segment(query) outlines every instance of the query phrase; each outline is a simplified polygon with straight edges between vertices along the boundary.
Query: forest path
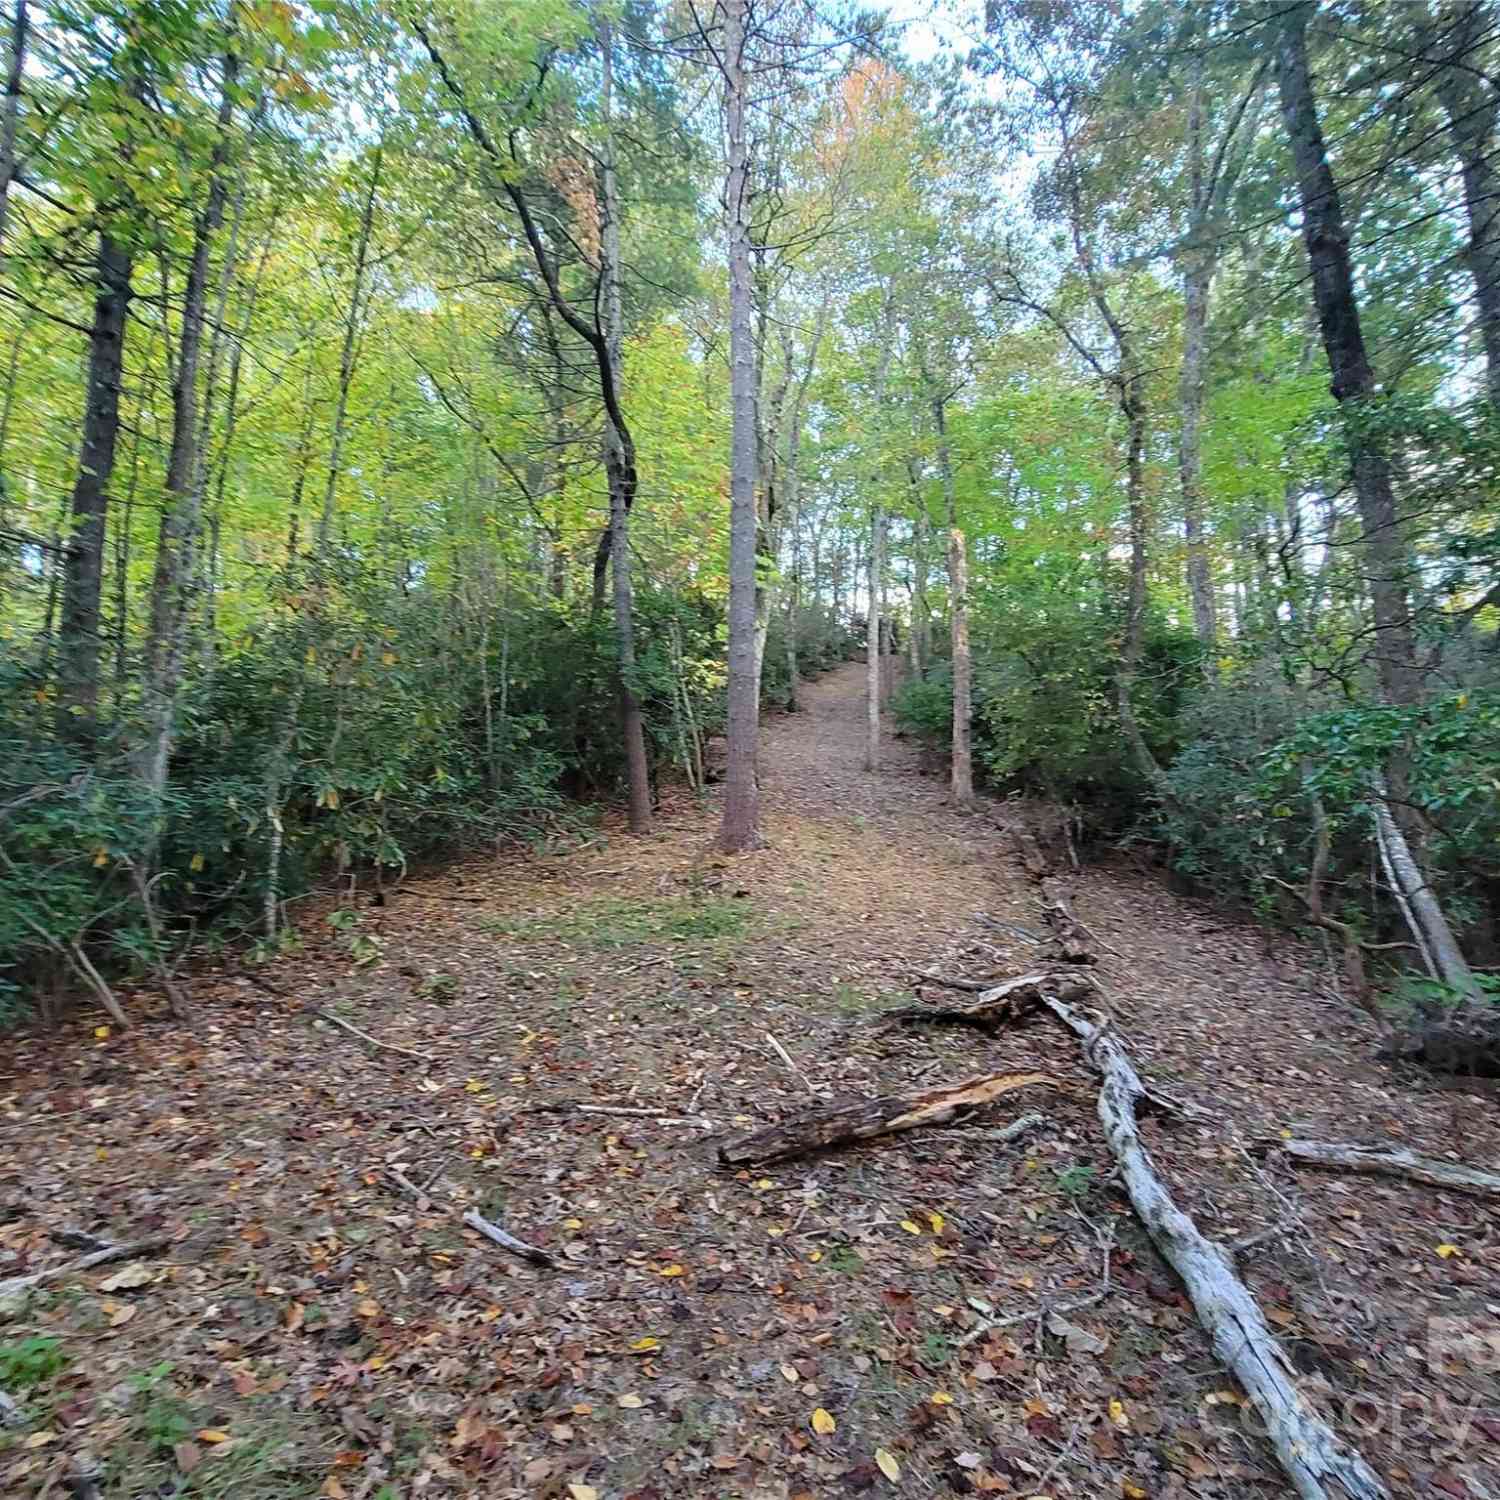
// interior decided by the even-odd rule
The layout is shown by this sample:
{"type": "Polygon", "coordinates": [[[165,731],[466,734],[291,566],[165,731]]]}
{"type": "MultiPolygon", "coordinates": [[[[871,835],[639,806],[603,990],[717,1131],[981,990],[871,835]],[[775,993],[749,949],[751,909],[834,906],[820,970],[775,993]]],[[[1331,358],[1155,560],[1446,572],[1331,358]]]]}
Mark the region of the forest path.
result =
{"type": "MultiPolygon", "coordinates": [[[[378,1500],[424,1496],[591,1500],[786,1500],[854,1494],[1232,1497],[1287,1494],[1176,1286],[1118,1194],[1074,1042],[1043,1020],[996,1036],[935,1028],[883,1035],[871,1012],[912,999],[916,968],[983,977],[1024,971],[1037,950],[974,921],[976,911],[1031,929],[1039,914],[1003,837],[1004,803],[961,817],[911,746],[887,739],[881,770],[863,770],[864,668],[853,663],[804,688],[804,712],[767,721],[762,752],[767,848],[732,859],[711,852],[716,800],[669,795],[653,835],[633,841],[613,817],[590,847],[426,871],[342,928],[308,902],[302,949],[250,974],[234,963],[193,983],[191,1026],[156,1015],[123,1037],[86,1026],[16,1043],[0,1078],[0,1277],[66,1259],[52,1234],[80,1228],[123,1240],[165,1232],[173,1250],[116,1283],[104,1267],[34,1302],[0,1331],[0,1370],[8,1340],[57,1338],[65,1369],[21,1397],[33,1419],[0,1446],[0,1494],[55,1492],[87,1449],[105,1460],[105,1493],[378,1500]],[[920,1132],[743,1173],[716,1165],[718,1140],[834,1097],[874,1095],[990,1071],[1033,1069],[1058,1078],[967,1127],[920,1132]],[[558,1256],[556,1271],[525,1264],[461,1228],[470,1205],[558,1256]],[[998,1145],[985,1131],[1033,1108],[1048,1124],[1022,1144],[998,1145]],[[1058,1323],[1044,1309],[1098,1290],[1108,1244],[1111,1295],[1058,1323]],[[314,1016],[318,1007],[426,1060],[374,1049],[314,1016]],[[965,1345],[979,1305],[1023,1321],[965,1345]],[[392,1167],[433,1195],[416,1204],[388,1186],[392,1167]],[[901,1467],[894,1483],[877,1468],[877,1448],[901,1467]]],[[[1493,1210],[1395,1182],[1265,1168],[1246,1143],[1275,1133],[1375,1137],[1484,1162],[1500,1154],[1492,1093],[1397,1077],[1373,1064],[1368,1024],[1326,996],[1314,953],[1173,896],[1141,872],[1093,868],[1079,878],[1075,904],[1105,952],[1098,974],[1144,1073],[1200,1105],[1200,1122],[1144,1128],[1165,1174],[1206,1232],[1226,1240],[1275,1230],[1243,1267],[1299,1369],[1341,1395],[1334,1410],[1401,1494],[1485,1495],[1500,1429],[1492,1382],[1430,1358],[1428,1318],[1442,1314],[1493,1330],[1500,1289],[1493,1210]]]]}

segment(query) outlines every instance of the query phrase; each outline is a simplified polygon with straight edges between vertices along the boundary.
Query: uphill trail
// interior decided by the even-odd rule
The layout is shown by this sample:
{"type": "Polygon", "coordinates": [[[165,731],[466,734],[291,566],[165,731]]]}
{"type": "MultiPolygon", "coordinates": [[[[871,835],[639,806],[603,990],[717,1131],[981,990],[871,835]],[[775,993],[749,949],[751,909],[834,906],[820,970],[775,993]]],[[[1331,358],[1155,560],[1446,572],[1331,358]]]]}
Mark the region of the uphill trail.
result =
{"type": "MultiPolygon", "coordinates": [[[[887,736],[881,769],[864,770],[864,666],[851,663],[804,687],[802,712],[768,721],[761,752],[767,847],[733,859],[711,853],[715,801],[669,795],[652,836],[632,841],[612,818],[588,846],[415,873],[379,907],[306,904],[301,948],[252,973],[230,959],[189,985],[192,1020],[21,1038],[0,1061],[0,1279],[67,1261],[66,1230],[118,1241],[167,1235],[167,1253],[70,1276],[3,1313],[0,1382],[24,1412],[0,1444],[0,1494],[52,1495],[91,1472],[102,1495],[570,1497],[574,1500],[910,1495],[1233,1497],[1290,1493],[1177,1286],[1129,1212],[1094,1115],[1094,1083],[1070,1038],[1043,1021],[992,1034],[871,1024],[882,1008],[954,997],[922,986],[921,971],[989,979],[1030,968],[1040,913],[1006,840],[1007,804],[960,816],[915,748],[887,736]],[[962,1126],[925,1130],[742,1172],[717,1165],[719,1141],[839,1097],[869,1097],[989,1072],[1034,1070],[1054,1078],[962,1126]],[[462,1224],[471,1209],[550,1253],[552,1268],[508,1255],[462,1224]],[[40,1339],[60,1366],[30,1398],[5,1350],[40,1339]],[[1006,1143],[998,1130],[1029,1109],[1046,1117],[1029,1137],[1006,1143]]],[[[1143,1073],[1199,1107],[1191,1123],[1143,1126],[1164,1175],[1207,1234],[1255,1243],[1240,1266],[1295,1364],[1398,1494],[1493,1495],[1500,1412],[1494,1387],[1432,1342],[1433,1319],[1494,1327],[1500,1256],[1490,1206],[1401,1182],[1288,1171],[1250,1149],[1280,1134],[1383,1140],[1483,1164],[1500,1156],[1493,1096],[1474,1086],[1397,1076],[1373,1062],[1369,1023],[1332,997],[1323,955],[1173,895],[1139,869],[1080,871],[1074,905],[1100,944],[1099,981],[1143,1073]]]]}

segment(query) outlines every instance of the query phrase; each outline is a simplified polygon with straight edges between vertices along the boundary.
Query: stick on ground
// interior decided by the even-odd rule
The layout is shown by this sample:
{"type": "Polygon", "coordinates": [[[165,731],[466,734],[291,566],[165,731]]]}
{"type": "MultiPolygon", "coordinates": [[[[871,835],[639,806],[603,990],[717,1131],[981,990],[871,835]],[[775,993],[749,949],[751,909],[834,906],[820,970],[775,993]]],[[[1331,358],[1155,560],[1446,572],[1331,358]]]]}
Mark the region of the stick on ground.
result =
{"type": "MultiPolygon", "coordinates": [[[[462,1215],[462,1222],[482,1234],[496,1244],[538,1265],[550,1268],[555,1266],[555,1260],[548,1251],[519,1239],[472,1209],[462,1215]]],[[[414,1184],[398,1169],[388,1166],[385,1170],[391,1181],[416,1201],[420,1207],[434,1203],[428,1192],[414,1184]]]]}
{"type": "Polygon", "coordinates": [[[170,1243],[170,1236],[163,1235],[132,1242],[110,1245],[66,1263],[37,1272],[0,1281],[0,1298],[2,1298],[119,1260],[158,1253],[170,1243]]]}
{"type": "Polygon", "coordinates": [[[315,1012],[320,1018],[345,1030],[375,1048],[405,1056],[424,1063],[431,1063],[433,1059],[430,1055],[409,1049],[377,1039],[327,1009],[319,1009],[315,1012]]]}
{"type": "Polygon", "coordinates": [[[1365,1143],[1327,1142],[1299,1139],[1275,1141],[1275,1146],[1294,1162],[1403,1178],[1431,1186],[1484,1196],[1500,1196],[1500,1174],[1463,1165],[1420,1156],[1406,1149],[1365,1143]]]}

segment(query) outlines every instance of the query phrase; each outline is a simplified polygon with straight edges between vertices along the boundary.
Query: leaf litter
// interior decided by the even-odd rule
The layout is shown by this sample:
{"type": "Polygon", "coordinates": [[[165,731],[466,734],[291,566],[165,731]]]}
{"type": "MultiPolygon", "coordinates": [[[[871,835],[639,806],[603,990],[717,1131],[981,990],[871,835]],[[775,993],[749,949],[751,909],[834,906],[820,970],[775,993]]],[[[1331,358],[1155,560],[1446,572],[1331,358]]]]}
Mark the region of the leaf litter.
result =
{"type": "MultiPolygon", "coordinates": [[[[735,859],[709,853],[716,808],[669,797],[656,835],[636,842],[606,822],[607,841],[577,852],[422,872],[365,918],[382,957],[357,967],[332,932],[253,978],[229,964],[195,978],[191,1028],[160,1017],[123,1035],[91,1026],[16,1041],[0,1075],[0,1278],[64,1261],[68,1233],[118,1241],[170,1234],[168,1256],[78,1275],[7,1306],[0,1328],[0,1386],[25,1415],[0,1433],[0,1493],[36,1497],[95,1472],[100,1495],[571,1497],[586,1500],[906,1494],[1210,1497],[1284,1493],[1284,1484],[1179,1292],[1113,1186],[1083,1067],[1048,1029],[884,1034],[872,1014],[925,996],[917,971],[965,976],[1023,971],[1031,946],[992,925],[1035,926],[1031,892],[1006,850],[1007,805],[959,817],[913,749],[893,741],[880,773],[862,770],[862,668],[848,667],[806,687],[807,711],[768,724],[763,755],[769,847],[735,859]],[[979,1069],[1046,1069],[1064,1082],[1038,1130],[1013,1144],[984,1139],[1009,1113],[745,1171],[715,1165],[717,1143],[819,1104],[962,1078],[979,1069]],[[461,1223],[470,1210],[550,1254],[556,1269],[526,1263],[461,1223]],[[323,1007],[432,1062],[377,1051],[308,1015],[323,1007]],[[62,1361],[22,1390],[20,1347],[31,1339],[62,1361]]],[[[1153,1078],[1203,1108],[1190,1123],[1147,1127],[1165,1171],[1216,1238],[1254,1241],[1241,1266],[1295,1364],[1398,1492],[1483,1497],[1493,1487],[1500,1414],[1481,1339],[1500,1300],[1492,1209],[1407,1183],[1279,1174],[1247,1145],[1278,1134],[1375,1139],[1492,1162],[1500,1153],[1489,1085],[1399,1078],[1373,1064],[1367,1025],[1326,998],[1320,955],[1171,894],[1151,873],[1120,864],[1087,869],[1077,882],[1079,915],[1110,945],[1099,974],[1153,1078]]]]}

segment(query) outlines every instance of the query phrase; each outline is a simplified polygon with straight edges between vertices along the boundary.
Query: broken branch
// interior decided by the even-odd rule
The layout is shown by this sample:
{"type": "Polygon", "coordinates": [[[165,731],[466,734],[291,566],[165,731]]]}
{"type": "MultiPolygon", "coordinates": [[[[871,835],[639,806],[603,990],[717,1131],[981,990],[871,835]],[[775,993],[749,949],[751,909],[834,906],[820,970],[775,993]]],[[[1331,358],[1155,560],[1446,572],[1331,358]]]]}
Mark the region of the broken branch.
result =
{"type": "Polygon", "coordinates": [[[1086,990],[1086,983],[1071,974],[1037,972],[1018,977],[984,989],[972,1004],[954,1008],[938,1008],[923,1006],[903,1007],[881,1013],[877,1020],[892,1024],[952,1023],[974,1025],[987,1028],[1018,1019],[1026,1012],[1036,1007],[1044,990],[1060,987],[1071,998],[1080,998],[1086,990]]]}
{"type": "Polygon", "coordinates": [[[1149,1094],[1124,1046],[1109,1027],[1096,1024],[1064,1000],[1043,994],[1042,1003],[1080,1039],[1085,1058],[1101,1078],[1097,1109],[1107,1142],[1120,1168],[1133,1208],[1160,1253],[1178,1273],[1219,1358],[1236,1377],[1264,1421],[1278,1460],[1302,1500],[1327,1500],[1332,1493],[1354,1500],[1389,1500],[1385,1485],[1357,1452],[1346,1446],[1299,1393],[1292,1371],[1255,1300],[1236,1274],[1226,1248],[1204,1237],[1190,1216],[1177,1207],[1137,1130],[1137,1107],[1149,1094]]]}
{"type": "MultiPolygon", "coordinates": [[[[462,1222],[483,1235],[494,1243],[538,1265],[549,1268],[556,1264],[550,1252],[519,1239],[473,1210],[467,1210],[462,1217],[462,1222]]],[[[426,1190],[417,1187],[396,1168],[388,1166],[385,1170],[390,1180],[417,1202],[419,1209],[432,1206],[432,1201],[426,1190]]]]}
{"type": "Polygon", "coordinates": [[[780,1158],[929,1125],[945,1125],[1024,1087],[1038,1084],[1056,1087],[1056,1081],[1044,1073],[985,1074],[962,1082],[904,1095],[889,1095],[820,1110],[769,1127],[719,1147],[720,1163],[734,1165],[780,1158]]]}
{"type": "Polygon", "coordinates": [[[1273,1143],[1291,1160],[1321,1166],[1405,1178],[1425,1185],[1485,1196],[1500,1196],[1500,1174],[1418,1155],[1404,1148],[1391,1148],[1365,1143],[1326,1142],[1300,1139],[1287,1139],[1273,1143]]]}
{"type": "Polygon", "coordinates": [[[170,1243],[170,1236],[160,1235],[137,1241],[110,1245],[66,1263],[37,1272],[0,1281],[0,1298],[5,1298],[23,1291],[113,1262],[138,1256],[158,1253],[170,1243]]]}
{"type": "Polygon", "coordinates": [[[431,1063],[434,1059],[429,1055],[379,1040],[328,1010],[319,1008],[315,1013],[322,1019],[350,1033],[375,1048],[411,1058],[426,1063],[431,1063]]]}

